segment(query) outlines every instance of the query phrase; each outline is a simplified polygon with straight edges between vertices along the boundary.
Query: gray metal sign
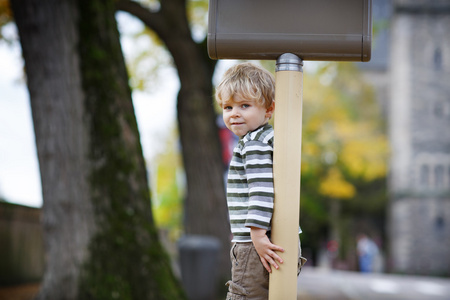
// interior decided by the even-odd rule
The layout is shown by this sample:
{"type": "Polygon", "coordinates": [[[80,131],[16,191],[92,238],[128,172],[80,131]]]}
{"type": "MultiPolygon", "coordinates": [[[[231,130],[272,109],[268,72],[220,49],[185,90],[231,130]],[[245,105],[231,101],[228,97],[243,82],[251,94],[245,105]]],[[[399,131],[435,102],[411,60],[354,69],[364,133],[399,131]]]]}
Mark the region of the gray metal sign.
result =
{"type": "Polygon", "coordinates": [[[208,53],[212,59],[275,59],[284,53],[292,53],[304,60],[339,61],[369,61],[371,56],[372,26],[372,0],[209,0],[208,53]]]}

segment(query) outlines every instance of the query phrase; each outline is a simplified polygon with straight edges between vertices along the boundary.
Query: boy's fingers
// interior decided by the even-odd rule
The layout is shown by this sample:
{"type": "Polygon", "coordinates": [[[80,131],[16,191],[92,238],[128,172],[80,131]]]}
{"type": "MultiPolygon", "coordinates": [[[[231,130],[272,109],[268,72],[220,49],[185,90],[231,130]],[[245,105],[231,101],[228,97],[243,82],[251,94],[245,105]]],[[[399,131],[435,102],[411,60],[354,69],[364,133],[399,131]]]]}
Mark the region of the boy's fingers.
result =
{"type": "Polygon", "coordinates": [[[274,252],[273,258],[281,263],[283,263],[283,262],[282,258],[275,253],[274,252]]]}
{"type": "Polygon", "coordinates": [[[277,251],[282,252],[286,251],[284,249],[278,246],[274,249],[277,251]]]}
{"type": "Polygon", "coordinates": [[[273,244],[272,245],[271,249],[274,251],[284,252],[285,250],[281,247],[277,245],[273,244]]]}
{"type": "Polygon", "coordinates": [[[261,263],[262,261],[263,265],[268,272],[271,273],[271,268],[269,263],[265,259],[261,258],[261,263]]]}
{"type": "Polygon", "coordinates": [[[270,261],[270,265],[271,265],[276,269],[280,268],[279,267],[275,261],[271,258],[270,261]]]}
{"type": "Polygon", "coordinates": [[[282,263],[282,259],[277,255],[273,252],[271,256],[269,253],[267,260],[271,265],[277,269],[279,268],[279,267],[276,261],[277,260],[281,263],[282,263]]]}

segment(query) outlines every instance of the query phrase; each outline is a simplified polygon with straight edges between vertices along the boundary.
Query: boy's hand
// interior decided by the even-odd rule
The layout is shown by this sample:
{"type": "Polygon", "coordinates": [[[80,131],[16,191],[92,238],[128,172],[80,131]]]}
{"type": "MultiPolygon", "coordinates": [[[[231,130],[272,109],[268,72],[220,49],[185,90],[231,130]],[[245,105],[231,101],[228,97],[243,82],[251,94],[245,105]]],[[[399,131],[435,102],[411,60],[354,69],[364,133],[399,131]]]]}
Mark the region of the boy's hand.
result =
{"type": "Polygon", "coordinates": [[[283,260],[277,255],[275,251],[284,252],[284,249],[272,243],[269,239],[266,234],[266,230],[261,228],[251,227],[251,238],[257,252],[263,265],[270,274],[271,272],[271,266],[275,267],[275,270],[279,268],[277,261],[280,263],[283,263],[283,260]]]}

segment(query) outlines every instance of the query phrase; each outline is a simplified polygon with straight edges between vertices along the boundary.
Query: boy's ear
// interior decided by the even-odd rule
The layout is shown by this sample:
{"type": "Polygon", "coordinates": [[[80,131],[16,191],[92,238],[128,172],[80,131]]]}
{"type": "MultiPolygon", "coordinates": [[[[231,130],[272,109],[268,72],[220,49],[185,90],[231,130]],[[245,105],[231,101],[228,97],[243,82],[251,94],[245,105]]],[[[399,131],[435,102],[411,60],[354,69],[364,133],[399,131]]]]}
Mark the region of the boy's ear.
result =
{"type": "Polygon", "coordinates": [[[269,118],[269,120],[272,116],[274,112],[275,106],[275,101],[272,101],[272,104],[267,108],[266,113],[266,118],[269,118]]]}

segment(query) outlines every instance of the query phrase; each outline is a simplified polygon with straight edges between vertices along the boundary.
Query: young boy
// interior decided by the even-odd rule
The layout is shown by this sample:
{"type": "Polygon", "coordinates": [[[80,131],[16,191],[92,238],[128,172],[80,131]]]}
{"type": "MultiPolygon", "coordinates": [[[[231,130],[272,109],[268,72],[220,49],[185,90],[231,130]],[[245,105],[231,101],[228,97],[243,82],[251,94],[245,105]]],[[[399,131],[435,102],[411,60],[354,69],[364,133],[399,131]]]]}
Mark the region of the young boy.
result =
{"type": "Polygon", "coordinates": [[[218,86],[216,92],[216,100],[223,111],[223,119],[227,127],[240,138],[238,143],[234,150],[228,173],[227,197],[233,244],[230,255],[232,262],[232,280],[227,282],[229,289],[226,300],[255,299],[268,299],[269,274],[274,266],[276,270],[283,261],[276,252],[284,252],[283,248],[272,243],[269,238],[270,234],[274,195],[272,162],[274,133],[272,127],[268,122],[274,111],[274,78],[268,71],[249,63],[243,63],[230,68],[224,75],[222,82],[218,86]]]}

